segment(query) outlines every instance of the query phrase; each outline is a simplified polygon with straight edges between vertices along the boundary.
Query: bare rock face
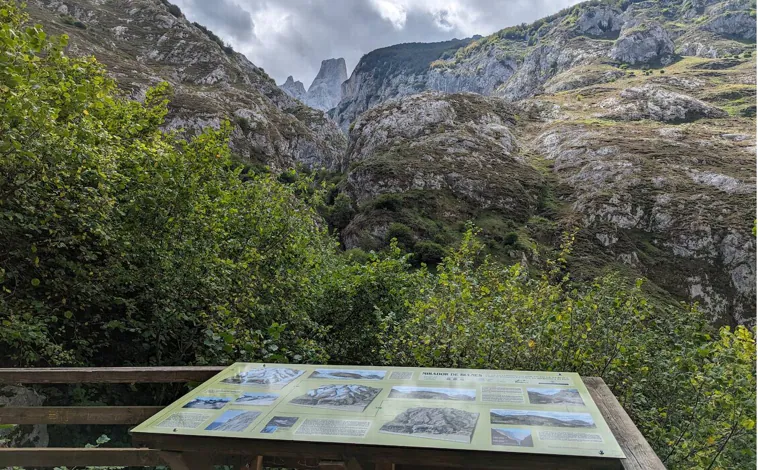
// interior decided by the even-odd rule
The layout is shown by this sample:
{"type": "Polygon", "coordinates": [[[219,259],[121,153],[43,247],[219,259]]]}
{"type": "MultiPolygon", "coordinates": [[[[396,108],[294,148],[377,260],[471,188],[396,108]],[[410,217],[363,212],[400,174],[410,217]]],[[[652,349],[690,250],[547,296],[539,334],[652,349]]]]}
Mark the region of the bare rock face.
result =
{"type": "Polygon", "coordinates": [[[610,53],[610,57],[621,62],[632,64],[660,63],[665,64],[671,62],[674,51],[674,44],[666,30],[657,21],[645,20],[641,22],[629,22],[625,24],[620,36],[610,53]]]}
{"type": "Polygon", "coordinates": [[[749,12],[745,11],[727,11],[714,17],[701,26],[703,30],[712,32],[722,36],[754,41],[756,40],[756,19],[750,16],[749,12]]]}
{"type": "Polygon", "coordinates": [[[290,74],[284,84],[278,86],[290,96],[304,102],[306,98],[306,91],[302,82],[298,81],[294,81],[293,75],[292,77],[290,74]]]}
{"type": "Polygon", "coordinates": [[[689,122],[704,118],[723,118],[729,116],[725,111],[692,97],[656,86],[647,84],[641,87],[629,88],[622,91],[619,98],[611,98],[600,103],[600,107],[609,111],[596,114],[597,117],[629,121],[634,121],[644,119],[669,122],[689,122]]]}
{"type": "Polygon", "coordinates": [[[543,85],[550,79],[560,73],[581,65],[590,63],[608,54],[608,42],[595,40],[584,37],[570,39],[566,37],[563,41],[557,41],[534,47],[524,59],[521,65],[505,84],[497,90],[496,96],[500,96],[510,101],[520,100],[544,92],[543,85]]]}
{"type": "Polygon", "coordinates": [[[535,139],[535,148],[553,162],[553,172],[567,189],[566,200],[581,218],[585,233],[595,241],[597,261],[604,253],[641,272],[659,286],[681,297],[698,301],[716,322],[754,323],[755,299],[755,239],[750,233],[755,201],[755,174],[744,170],[755,162],[750,148],[706,132],[699,126],[696,131],[679,126],[661,127],[631,123],[621,123],[611,128],[581,124],[553,126],[535,139]]]}
{"type": "Polygon", "coordinates": [[[612,7],[608,5],[598,5],[597,7],[584,10],[577,21],[574,29],[581,34],[602,37],[609,37],[618,36],[623,23],[622,16],[622,12],[617,8],[612,7]]]}
{"type": "Polygon", "coordinates": [[[501,100],[470,94],[425,93],[389,102],[366,112],[356,121],[350,136],[346,192],[364,209],[361,217],[357,217],[343,233],[347,247],[363,246],[373,237],[379,243],[391,222],[407,223],[421,235],[431,229],[415,225],[404,213],[386,211],[381,202],[388,194],[394,197],[423,198],[417,209],[424,217],[437,218],[447,224],[454,224],[488,211],[506,215],[523,221],[537,208],[542,177],[537,171],[520,161],[518,145],[512,131],[514,120],[511,109],[501,100]]]}
{"type": "Polygon", "coordinates": [[[345,61],[342,57],[338,59],[330,59],[322,61],[320,69],[318,73],[309,88],[305,100],[306,104],[316,109],[327,111],[331,109],[337,105],[341,98],[341,85],[347,78],[347,71],[345,61]]]}
{"type": "Polygon", "coordinates": [[[170,129],[183,129],[187,137],[199,132],[206,126],[218,127],[222,120],[229,119],[235,126],[230,143],[233,151],[250,162],[266,164],[279,169],[298,165],[335,167],[343,155],[346,139],[339,129],[320,112],[307,107],[281,90],[263,70],[229,48],[207,30],[188,22],[183,15],[174,16],[163,2],[156,0],[36,0],[28,6],[32,19],[43,24],[48,33],[66,33],[70,36],[69,53],[75,55],[93,55],[106,65],[109,72],[129,95],[137,99],[143,98],[147,88],[165,80],[174,87],[174,96],[170,103],[166,127],[170,129]],[[83,24],[84,29],[61,22],[60,12],[64,10],[83,24]]]}

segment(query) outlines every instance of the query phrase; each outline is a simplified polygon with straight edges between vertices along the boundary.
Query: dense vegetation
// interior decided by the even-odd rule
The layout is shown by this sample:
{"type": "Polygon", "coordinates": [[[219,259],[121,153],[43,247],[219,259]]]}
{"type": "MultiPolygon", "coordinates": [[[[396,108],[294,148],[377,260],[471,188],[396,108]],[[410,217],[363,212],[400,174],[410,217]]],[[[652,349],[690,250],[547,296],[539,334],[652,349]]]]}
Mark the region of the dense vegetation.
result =
{"type": "Polygon", "coordinates": [[[574,285],[565,267],[572,240],[568,235],[561,255],[541,266],[505,266],[484,258],[475,228],[468,228],[459,246],[434,271],[414,267],[395,242],[383,254],[341,253],[317,211],[322,195],[297,178],[284,182],[270,175],[244,175],[227,148],[229,126],[207,131],[188,142],[161,130],[170,91],[165,85],[153,89],[142,104],[122,98],[95,58],[67,58],[63,52],[67,38],[48,38],[39,26],[29,26],[13,0],[0,0],[0,240],[0,366],[71,365],[225,364],[234,361],[320,362],[574,371],[604,377],[670,468],[755,468],[755,340],[749,329],[711,329],[696,309],[655,305],[639,289],[610,274],[589,285],[574,285]]]}

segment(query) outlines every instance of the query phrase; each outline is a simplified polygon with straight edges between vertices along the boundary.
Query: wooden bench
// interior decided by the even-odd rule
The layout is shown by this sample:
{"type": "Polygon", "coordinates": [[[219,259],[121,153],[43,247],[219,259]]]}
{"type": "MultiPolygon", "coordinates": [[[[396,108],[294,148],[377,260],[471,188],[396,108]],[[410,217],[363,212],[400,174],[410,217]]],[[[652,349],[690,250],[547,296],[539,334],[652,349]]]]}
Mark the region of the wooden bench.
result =
{"type": "MultiPolygon", "coordinates": [[[[0,369],[0,385],[27,384],[177,383],[202,382],[223,370],[223,366],[203,367],[44,368],[19,369],[0,369]]],[[[169,466],[177,470],[183,470],[184,464],[175,454],[147,448],[0,448],[0,467],[111,466],[169,466]]],[[[55,407],[0,407],[0,424],[81,424],[136,425],[161,410],[162,406],[111,406],[55,407]]],[[[623,462],[624,470],[659,470],[665,467],[601,378],[585,377],[584,382],[598,407],[627,457],[623,462]]],[[[279,457],[272,455],[255,462],[247,462],[244,455],[229,457],[222,463],[237,467],[264,466],[298,468],[356,468],[351,462],[340,461],[319,452],[324,446],[312,444],[305,455],[296,459],[279,457]]],[[[375,468],[395,468],[390,464],[381,464],[375,468]]],[[[548,466],[529,466],[523,468],[560,468],[548,466]]],[[[434,463],[445,466],[445,462],[434,463]]]]}

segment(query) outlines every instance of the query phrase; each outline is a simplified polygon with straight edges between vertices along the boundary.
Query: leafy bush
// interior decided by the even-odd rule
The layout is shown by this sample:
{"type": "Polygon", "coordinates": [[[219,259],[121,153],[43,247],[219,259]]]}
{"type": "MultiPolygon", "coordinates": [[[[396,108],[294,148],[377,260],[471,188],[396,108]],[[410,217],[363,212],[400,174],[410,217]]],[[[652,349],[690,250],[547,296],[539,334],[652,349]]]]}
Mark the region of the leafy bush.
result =
{"type": "Polygon", "coordinates": [[[415,238],[412,229],[406,225],[401,223],[394,222],[389,225],[386,236],[387,243],[394,239],[397,240],[397,245],[406,250],[410,250],[415,244],[415,238]]]}
{"type": "Polygon", "coordinates": [[[385,210],[389,211],[396,212],[400,211],[403,207],[403,199],[401,195],[397,194],[388,193],[379,195],[373,202],[373,207],[378,210],[385,210]]]}
{"type": "Polygon", "coordinates": [[[22,28],[25,19],[11,2],[0,2],[0,89],[6,90],[0,110],[0,190],[3,216],[0,220],[0,238],[9,241],[0,247],[0,323],[0,363],[13,364],[123,365],[123,360],[161,364],[226,363],[234,357],[264,358],[283,360],[326,358],[317,342],[319,328],[307,316],[315,292],[309,291],[323,263],[331,262],[335,245],[318,222],[316,213],[271,175],[241,175],[242,169],[232,163],[227,146],[229,127],[203,133],[187,143],[161,131],[170,89],[165,84],[149,92],[144,104],[119,98],[116,87],[93,58],[65,58],[65,38],[48,39],[38,27],[22,28]]]}
{"type": "Polygon", "coordinates": [[[427,240],[416,243],[413,248],[415,265],[425,264],[429,266],[436,266],[441,263],[446,255],[446,251],[444,247],[438,243],[431,241],[425,241],[427,240]]]}
{"type": "Polygon", "coordinates": [[[408,366],[573,371],[585,376],[600,376],[606,381],[669,468],[750,468],[755,463],[755,338],[747,328],[713,330],[698,311],[674,306],[656,306],[644,296],[640,282],[631,288],[615,275],[608,275],[589,285],[572,285],[564,267],[571,238],[560,255],[543,273],[534,273],[519,264],[507,268],[487,260],[479,263],[480,242],[468,231],[460,248],[438,267],[437,276],[427,276],[421,295],[404,310],[382,310],[382,353],[385,365],[408,366]]]}

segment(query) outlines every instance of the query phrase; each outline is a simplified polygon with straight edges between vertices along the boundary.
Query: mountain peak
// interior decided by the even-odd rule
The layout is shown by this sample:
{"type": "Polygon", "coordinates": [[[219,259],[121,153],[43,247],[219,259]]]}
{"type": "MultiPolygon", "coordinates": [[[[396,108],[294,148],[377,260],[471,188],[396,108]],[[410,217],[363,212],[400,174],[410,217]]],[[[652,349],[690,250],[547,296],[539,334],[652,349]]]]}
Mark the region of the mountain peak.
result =
{"type": "Polygon", "coordinates": [[[341,85],[347,78],[347,73],[346,64],[344,58],[332,58],[323,60],[319,71],[309,88],[305,103],[310,106],[323,111],[327,111],[337,105],[341,98],[341,85]]]}
{"type": "Polygon", "coordinates": [[[302,82],[300,81],[295,81],[292,75],[287,77],[287,78],[284,84],[278,86],[285,92],[285,93],[293,97],[302,101],[305,101],[306,91],[302,82]]]}

